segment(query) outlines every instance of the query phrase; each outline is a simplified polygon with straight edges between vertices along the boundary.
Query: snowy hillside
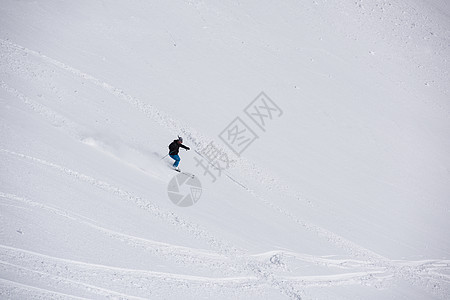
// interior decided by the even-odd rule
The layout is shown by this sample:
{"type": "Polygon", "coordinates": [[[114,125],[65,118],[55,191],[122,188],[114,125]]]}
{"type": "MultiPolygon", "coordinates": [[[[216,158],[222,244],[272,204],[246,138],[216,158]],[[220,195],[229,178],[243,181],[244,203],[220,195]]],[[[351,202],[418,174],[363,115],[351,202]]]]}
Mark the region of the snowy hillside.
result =
{"type": "Polygon", "coordinates": [[[0,14],[0,299],[13,299],[450,299],[450,5],[446,0],[264,1],[117,1],[26,1],[2,0],[0,14]],[[172,170],[167,147],[179,134],[191,151],[180,150],[182,174],[172,170]]]}

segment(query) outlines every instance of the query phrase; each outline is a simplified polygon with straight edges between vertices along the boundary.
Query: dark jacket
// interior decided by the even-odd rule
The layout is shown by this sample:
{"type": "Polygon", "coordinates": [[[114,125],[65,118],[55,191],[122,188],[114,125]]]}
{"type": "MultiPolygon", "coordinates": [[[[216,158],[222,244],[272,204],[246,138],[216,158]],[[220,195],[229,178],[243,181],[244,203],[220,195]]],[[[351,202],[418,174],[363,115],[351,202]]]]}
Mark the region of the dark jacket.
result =
{"type": "Polygon", "coordinates": [[[169,155],[177,155],[179,152],[179,148],[181,147],[187,150],[190,150],[190,148],[181,144],[178,143],[178,140],[174,140],[169,146],[169,155]]]}

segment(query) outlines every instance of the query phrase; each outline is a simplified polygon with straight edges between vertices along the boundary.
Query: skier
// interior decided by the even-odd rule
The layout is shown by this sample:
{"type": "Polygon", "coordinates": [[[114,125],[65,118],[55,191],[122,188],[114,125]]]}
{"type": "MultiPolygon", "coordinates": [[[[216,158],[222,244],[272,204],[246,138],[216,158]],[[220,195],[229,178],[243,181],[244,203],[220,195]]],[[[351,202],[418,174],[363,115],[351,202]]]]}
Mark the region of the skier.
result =
{"type": "Polygon", "coordinates": [[[173,159],[175,160],[173,166],[176,171],[180,171],[178,167],[179,161],[180,163],[180,158],[178,154],[179,152],[179,148],[181,147],[187,150],[190,150],[190,148],[182,144],[183,140],[181,136],[180,138],[178,135],[178,139],[173,141],[169,146],[169,156],[173,159]]]}

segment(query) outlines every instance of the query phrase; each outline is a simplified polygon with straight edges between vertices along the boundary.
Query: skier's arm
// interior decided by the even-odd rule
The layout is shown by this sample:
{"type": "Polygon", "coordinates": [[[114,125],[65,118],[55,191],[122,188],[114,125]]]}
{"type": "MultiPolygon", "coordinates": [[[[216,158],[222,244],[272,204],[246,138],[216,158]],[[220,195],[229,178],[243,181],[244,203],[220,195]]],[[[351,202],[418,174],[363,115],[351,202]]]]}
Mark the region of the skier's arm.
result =
{"type": "Polygon", "coordinates": [[[190,150],[190,148],[182,144],[180,144],[180,148],[181,147],[187,150],[190,150]]]}

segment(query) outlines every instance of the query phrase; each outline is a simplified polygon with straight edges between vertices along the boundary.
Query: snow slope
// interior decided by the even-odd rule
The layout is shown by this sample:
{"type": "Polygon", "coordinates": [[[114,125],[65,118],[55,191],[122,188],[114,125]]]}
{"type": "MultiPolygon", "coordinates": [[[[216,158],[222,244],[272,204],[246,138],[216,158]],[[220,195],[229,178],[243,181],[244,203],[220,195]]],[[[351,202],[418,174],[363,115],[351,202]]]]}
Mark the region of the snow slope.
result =
{"type": "Polygon", "coordinates": [[[3,0],[0,9],[0,224],[0,297],[7,299],[89,298],[94,299],[449,299],[450,293],[450,104],[449,100],[450,10],[445,0],[305,1],[21,1],[3,0]],[[170,169],[166,146],[179,134],[193,150],[180,153],[182,170],[195,174],[203,186],[200,201],[191,207],[178,207],[170,201],[167,191],[169,182],[176,174],[170,169]],[[219,137],[222,131],[238,116],[259,136],[239,157],[219,137]],[[283,112],[270,119],[262,131],[243,111],[263,90],[283,112]],[[233,163],[214,180],[198,164],[202,150],[213,141],[233,163]]]}

